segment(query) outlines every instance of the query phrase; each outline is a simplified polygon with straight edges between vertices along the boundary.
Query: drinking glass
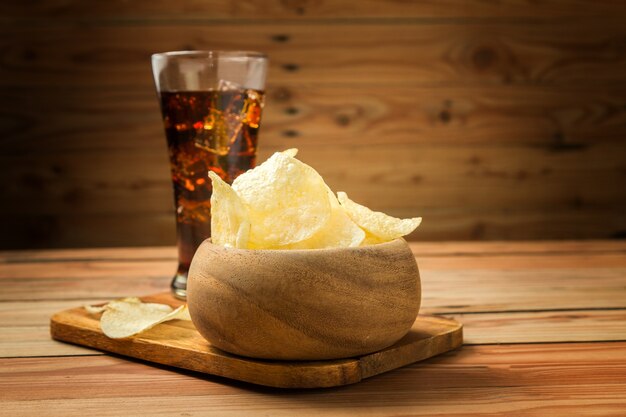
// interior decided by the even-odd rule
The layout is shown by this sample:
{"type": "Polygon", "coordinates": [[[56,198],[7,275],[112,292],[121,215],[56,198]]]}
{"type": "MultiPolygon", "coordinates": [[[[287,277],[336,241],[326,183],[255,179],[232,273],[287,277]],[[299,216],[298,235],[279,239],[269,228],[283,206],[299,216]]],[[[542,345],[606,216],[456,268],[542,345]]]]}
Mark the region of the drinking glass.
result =
{"type": "Polygon", "coordinates": [[[160,102],[168,149],[175,202],[178,256],[178,268],[171,285],[174,295],[185,299],[188,268],[196,249],[210,234],[210,200],[212,189],[208,171],[213,171],[230,184],[238,175],[255,166],[258,136],[264,99],[264,91],[268,57],[256,52],[222,51],[178,51],[152,54],[152,67],[156,88],[160,102]]]}

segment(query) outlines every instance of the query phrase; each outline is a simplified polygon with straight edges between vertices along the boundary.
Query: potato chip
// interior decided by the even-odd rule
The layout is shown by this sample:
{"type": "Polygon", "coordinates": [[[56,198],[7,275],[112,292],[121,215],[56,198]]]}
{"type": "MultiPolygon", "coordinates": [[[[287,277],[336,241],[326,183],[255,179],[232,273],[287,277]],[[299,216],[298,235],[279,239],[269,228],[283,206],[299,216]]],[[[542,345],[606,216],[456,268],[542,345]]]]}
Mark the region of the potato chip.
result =
{"type": "Polygon", "coordinates": [[[407,235],[417,228],[421,222],[421,218],[399,219],[380,212],[373,211],[368,208],[350,200],[345,192],[338,192],[338,199],[340,203],[354,222],[374,237],[381,239],[384,241],[389,241],[407,235]]]}
{"type": "Polygon", "coordinates": [[[297,154],[298,153],[298,149],[296,148],[291,148],[280,152],[283,154],[290,157],[294,158],[297,154]]]}
{"type": "Polygon", "coordinates": [[[212,242],[219,245],[240,248],[247,248],[250,229],[250,225],[248,211],[239,197],[228,184],[221,179],[217,174],[211,171],[209,175],[212,181],[213,189],[211,199],[211,234],[212,242]]]}
{"type": "Polygon", "coordinates": [[[176,319],[185,320],[191,320],[186,305],[183,305],[175,309],[165,304],[150,303],[144,303],[137,299],[123,299],[110,302],[107,304],[100,320],[100,326],[103,332],[107,337],[116,339],[125,338],[136,335],[149,329],[163,322],[176,319]]]}
{"type": "Polygon", "coordinates": [[[213,243],[229,247],[256,249],[306,249],[359,246],[376,244],[392,240],[410,233],[420,224],[421,218],[399,219],[369,209],[350,200],[345,193],[339,193],[339,201],[315,170],[295,158],[299,149],[292,148],[275,154],[259,166],[239,176],[231,187],[214,173],[209,174],[213,182],[212,211],[212,233],[213,243]]]}
{"type": "Polygon", "coordinates": [[[369,233],[370,232],[365,232],[365,237],[361,243],[361,246],[365,246],[378,244],[386,242],[387,241],[383,239],[375,236],[369,233]]]}
{"type": "Polygon", "coordinates": [[[88,313],[94,315],[99,314],[105,311],[106,309],[106,305],[99,306],[95,305],[94,306],[90,305],[85,305],[84,308],[88,313]]]}
{"type": "Polygon", "coordinates": [[[275,248],[303,241],[311,237],[325,226],[331,215],[331,208],[327,193],[327,187],[322,178],[313,168],[290,156],[289,152],[277,152],[265,162],[239,176],[233,183],[232,187],[248,209],[250,224],[249,247],[258,249],[267,248],[275,248]]]}
{"type": "Polygon", "coordinates": [[[177,308],[178,312],[171,318],[168,320],[175,320],[173,319],[179,320],[192,321],[187,304],[184,305],[177,308]]]}
{"type": "Polygon", "coordinates": [[[100,305],[83,305],[84,309],[90,314],[95,315],[102,313],[110,306],[115,306],[121,303],[122,305],[130,303],[135,304],[143,303],[140,299],[136,297],[128,297],[122,299],[114,300],[104,304],[100,305]]]}
{"type": "Polygon", "coordinates": [[[280,249],[308,249],[323,248],[346,247],[354,247],[359,246],[365,237],[365,233],[346,213],[339,203],[333,192],[328,188],[328,196],[331,207],[331,215],[328,221],[322,229],[306,240],[282,247],[280,249]]]}

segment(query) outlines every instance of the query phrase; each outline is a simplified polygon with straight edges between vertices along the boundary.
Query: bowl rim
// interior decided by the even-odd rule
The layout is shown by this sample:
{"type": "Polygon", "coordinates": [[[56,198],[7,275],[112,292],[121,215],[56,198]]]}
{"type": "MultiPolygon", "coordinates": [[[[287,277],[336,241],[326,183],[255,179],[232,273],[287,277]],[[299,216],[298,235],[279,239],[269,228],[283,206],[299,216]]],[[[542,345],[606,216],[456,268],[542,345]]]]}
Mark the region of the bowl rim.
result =
{"type": "Polygon", "coordinates": [[[270,253],[274,254],[293,253],[321,253],[326,252],[330,253],[339,252],[355,252],[377,248],[383,248],[387,246],[391,246],[401,242],[403,242],[405,246],[408,246],[408,242],[402,237],[397,238],[390,241],[363,246],[349,247],[336,247],[322,248],[300,249],[246,249],[224,246],[212,243],[210,236],[202,242],[202,246],[206,243],[214,247],[229,251],[245,253],[270,253]]]}

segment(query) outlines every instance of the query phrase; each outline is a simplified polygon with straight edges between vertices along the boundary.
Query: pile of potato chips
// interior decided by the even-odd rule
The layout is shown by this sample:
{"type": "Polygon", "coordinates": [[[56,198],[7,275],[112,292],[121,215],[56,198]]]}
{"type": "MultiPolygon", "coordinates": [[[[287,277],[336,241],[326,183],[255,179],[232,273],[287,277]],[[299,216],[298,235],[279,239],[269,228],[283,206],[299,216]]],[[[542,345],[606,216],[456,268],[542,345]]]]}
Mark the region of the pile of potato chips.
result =
{"type": "Polygon", "coordinates": [[[298,149],[290,149],[276,153],[263,163],[239,176],[230,186],[213,172],[208,172],[214,186],[211,201],[211,216],[212,242],[219,245],[245,249],[308,249],[361,246],[385,242],[407,235],[421,224],[421,218],[399,219],[369,209],[350,200],[344,191],[335,196],[319,174],[311,167],[295,158],[298,149]]]}

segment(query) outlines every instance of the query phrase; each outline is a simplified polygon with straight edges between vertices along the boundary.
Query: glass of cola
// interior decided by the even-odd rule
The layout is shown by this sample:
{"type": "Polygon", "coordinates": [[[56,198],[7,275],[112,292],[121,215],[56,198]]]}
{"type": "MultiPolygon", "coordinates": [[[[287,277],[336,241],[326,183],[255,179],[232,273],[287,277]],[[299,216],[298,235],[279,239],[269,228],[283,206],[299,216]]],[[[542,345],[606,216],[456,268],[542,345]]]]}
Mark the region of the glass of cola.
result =
{"type": "Polygon", "coordinates": [[[267,68],[267,56],[256,52],[220,51],[176,51],[152,55],[152,69],[161,109],[167,144],[174,194],[178,255],[178,268],[171,285],[174,295],[185,299],[187,275],[190,263],[197,248],[210,234],[210,212],[211,182],[208,177],[208,171],[213,171],[230,184],[238,175],[255,166],[259,130],[264,100],[264,91],[267,68]]]}

